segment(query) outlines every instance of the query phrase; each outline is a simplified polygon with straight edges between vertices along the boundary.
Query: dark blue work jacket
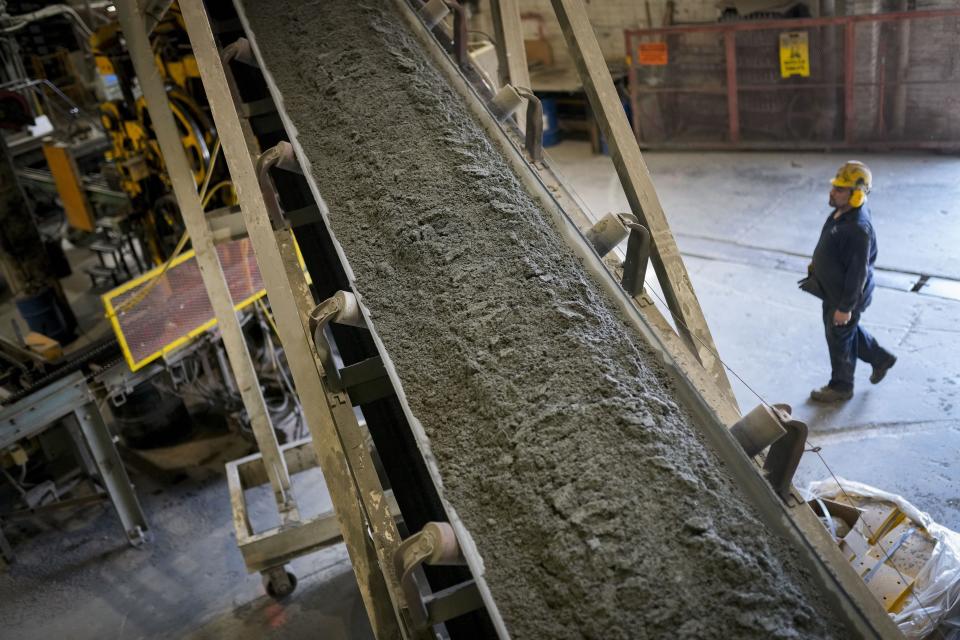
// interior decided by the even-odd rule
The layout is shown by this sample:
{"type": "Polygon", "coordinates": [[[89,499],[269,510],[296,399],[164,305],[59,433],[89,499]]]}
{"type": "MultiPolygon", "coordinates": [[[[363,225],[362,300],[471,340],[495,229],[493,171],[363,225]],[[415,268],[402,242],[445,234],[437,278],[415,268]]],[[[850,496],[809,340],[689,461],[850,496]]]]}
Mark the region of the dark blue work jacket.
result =
{"type": "Polygon", "coordinates": [[[857,308],[863,309],[869,304],[874,287],[873,276],[874,266],[877,256],[877,244],[869,210],[864,206],[848,211],[835,220],[831,212],[823,227],[820,238],[813,255],[813,272],[825,295],[826,302],[840,311],[849,312],[857,308]]]}

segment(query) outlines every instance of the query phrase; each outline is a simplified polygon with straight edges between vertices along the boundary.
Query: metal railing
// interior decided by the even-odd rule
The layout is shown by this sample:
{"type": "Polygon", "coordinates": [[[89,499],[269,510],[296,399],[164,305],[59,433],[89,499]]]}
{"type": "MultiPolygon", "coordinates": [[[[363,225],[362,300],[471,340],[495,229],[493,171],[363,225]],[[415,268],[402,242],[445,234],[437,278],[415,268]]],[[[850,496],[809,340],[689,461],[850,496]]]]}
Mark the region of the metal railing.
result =
{"type": "Polygon", "coordinates": [[[960,65],[948,63],[950,56],[958,56],[955,45],[960,37],[960,9],[794,19],[729,21],[703,25],[689,25],[625,30],[630,106],[633,129],[642,145],[649,148],[901,148],[960,149],[960,65]],[[782,67],[781,36],[795,33],[803,42],[805,68],[799,74],[782,67]]]}

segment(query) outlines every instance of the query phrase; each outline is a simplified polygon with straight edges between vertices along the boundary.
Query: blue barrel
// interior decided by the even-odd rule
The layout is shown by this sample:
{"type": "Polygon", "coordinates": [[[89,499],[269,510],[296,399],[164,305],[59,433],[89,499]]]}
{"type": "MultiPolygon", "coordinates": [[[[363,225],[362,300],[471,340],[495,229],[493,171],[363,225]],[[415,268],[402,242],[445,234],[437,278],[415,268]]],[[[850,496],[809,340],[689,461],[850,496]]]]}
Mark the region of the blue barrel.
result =
{"type": "Polygon", "coordinates": [[[75,338],[76,323],[73,314],[62,309],[60,300],[52,286],[35,295],[19,297],[15,302],[17,309],[31,331],[42,334],[57,341],[62,345],[67,344],[75,338]]]}
{"type": "Polygon", "coordinates": [[[549,147],[558,144],[561,140],[557,103],[556,98],[547,98],[541,97],[544,124],[543,131],[543,147],[549,147]]]}

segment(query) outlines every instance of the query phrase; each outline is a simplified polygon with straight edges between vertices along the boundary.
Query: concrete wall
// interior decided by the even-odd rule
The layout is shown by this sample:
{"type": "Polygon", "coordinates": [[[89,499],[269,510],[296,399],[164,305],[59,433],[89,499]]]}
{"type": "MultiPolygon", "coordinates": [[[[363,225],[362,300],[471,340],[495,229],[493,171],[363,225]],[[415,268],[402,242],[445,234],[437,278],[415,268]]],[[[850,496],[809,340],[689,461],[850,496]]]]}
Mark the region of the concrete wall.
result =
{"type": "MultiPolygon", "coordinates": [[[[883,130],[877,131],[881,94],[879,86],[859,88],[857,94],[857,118],[856,135],[857,139],[898,138],[930,140],[960,138],[960,52],[956,44],[960,41],[960,18],[918,20],[897,24],[865,24],[857,26],[857,55],[856,78],[858,82],[878,83],[882,80],[889,85],[883,93],[884,101],[883,130]],[[904,81],[917,83],[903,89],[904,116],[897,117],[897,88],[893,85],[901,76],[904,81]],[[899,58],[900,29],[907,29],[906,42],[908,53],[905,59],[899,58]],[[901,70],[900,61],[906,65],[901,70]]],[[[911,3],[900,0],[847,0],[848,13],[855,14],[902,11],[912,4],[917,11],[958,8],[957,0],[917,0],[911,3]]]]}
{"type": "MultiPolygon", "coordinates": [[[[586,0],[588,12],[607,62],[622,64],[625,56],[623,31],[628,28],[645,28],[649,26],[646,4],[649,6],[653,26],[662,26],[667,10],[667,0],[649,0],[648,4],[640,0],[586,0]]],[[[529,38],[535,37],[538,25],[542,25],[546,39],[550,42],[557,64],[568,64],[569,60],[561,31],[554,14],[550,0],[520,0],[521,12],[530,16],[523,22],[529,38]],[[540,16],[543,20],[537,20],[535,16],[540,16]]],[[[674,3],[674,22],[714,22],[719,15],[715,0],[679,0],[674,3]]],[[[490,27],[489,0],[480,0],[480,9],[476,15],[477,23],[490,27]]]]}
{"type": "MultiPolygon", "coordinates": [[[[911,28],[908,79],[912,81],[925,81],[931,84],[914,85],[907,93],[907,120],[904,135],[920,138],[939,136],[960,139],[960,46],[960,17],[948,20],[916,21],[911,28]]],[[[916,0],[916,10],[955,9],[959,6],[956,0],[916,0]]]]}
{"type": "MultiPolygon", "coordinates": [[[[910,86],[900,97],[890,85],[884,93],[883,130],[878,137],[889,138],[960,139],[960,46],[960,19],[914,21],[908,41],[909,53],[905,79],[926,83],[910,86]],[[896,118],[898,104],[905,105],[906,118],[896,118]]],[[[624,29],[663,25],[667,8],[667,0],[585,0],[592,23],[605,57],[612,67],[624,65],[624,29]]],[[[880,81],[879,68],[883,60],[885,82],[889,85],[901,74],[896,25],[862,24],[856,30],[856,82],[876,84],[880,81]]],[[[571,64],[550,0],[519,0],[527,37],[532,39],[540,28],[552,49],[556,65],[563,67],[571,64]]],[[[686,69],[701,69],[703,73],[685,74],[683,82],[703,82],[708,66],[722,68],[722,49],[707,37],[702,43],[695,37],[685,37],[685,50],[671,49],[671,61],[683,62],[686,69]]],[[[838,0],[837,13],[851,15],[899,11],[910,5],[918,11],[958,7],[956,0],[906,0],[838,0]]],[[[857,92],[855,138],[862,140],[877,139],[881,91],[877,86],[859,88],[857,92]]],[[[677,23],[713,23],[721,16],[717,0],[675,0],[672,20],[677,23]]],[[[480,0],[473,27],[493,34],[488,0],[480,0]]],[[[842,51],[843,34],[838,28],[836,35],[840,56],[842,51]]],[[[832,112],[831,118],[843,117],[839,104],[832,112]]],[[[835,70],[842,82],[842,56],[835,70]]],[[[818,2],[814,1],[812,11],[816,15],[818,2]]]]}

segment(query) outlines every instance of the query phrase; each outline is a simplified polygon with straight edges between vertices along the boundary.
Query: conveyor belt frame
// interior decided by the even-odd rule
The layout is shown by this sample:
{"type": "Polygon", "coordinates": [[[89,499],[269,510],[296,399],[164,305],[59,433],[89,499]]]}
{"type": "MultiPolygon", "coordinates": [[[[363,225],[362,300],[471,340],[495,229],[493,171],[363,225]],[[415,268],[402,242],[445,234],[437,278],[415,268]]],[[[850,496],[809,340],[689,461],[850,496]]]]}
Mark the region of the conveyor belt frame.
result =
{"type": "MultiPolygon", "coordinates": [[[[704,428],[705,435],[730,467],[731,473],[755,504],[768,526],[794,544],[823,588],[837,597],[839,613],[864,637],[896,637],[897,631],[884,613],[878,618],[869,603],[877,604],[872,598],[864,600],[856,590],[863,582],[848,580],[840,569],[849,565],[834,563],[830,552],[839,553],[824,542],[825,532],[820,528],[821,538],[817,538],[811,524],[820,526],[812,515],[805,519],[802,512],[810,512],[806,507],[785,506],[762,479],[753,463],[744,455],[725,427],[733,421],[724,418],[737,416],[738,412],[725,389],[719,385],[712,365],[710,375],[705,370],[702,350],[693,344],[696,358],[688,351],[685,356],[678,347],[690,348],[690,337],[678,337],[660,315],[640,310],[640,303],[625,294],[600,259],[592,252],[576,226],[545,187],[543,174],[532,172],[511,136],[490,118],[482,101],[409,10],[409,5],[401,0],[394,1],[403,8],[412,28],[491,135],[492,139],[503,149],[525,183],[552,213],[562,233],[600,283],[608,291],[637,329],[660,354],[678,383],[679,394],[704,428]]],[[[338,509],[339,517],[350,520],[344,536],[352,552],[358,551],[365,565],[355,567],[367,607],[380,637],[397,637],[390,629],[386,600],[391,603],[396,625],[406,633],[409,628],[404,624],[402,611],[392,584],[393,578],[389,571],[383,571],[379,578],[375,574],[384,562],[383,532],[390,527],[381,519],[382,528],[374,530],[381,548],[372,550],[357,535],[356,520],[370,522],[371,502],[363,499],[363,493],[372,479],[374,491],[379,484],[374,473],[372,477],[356,466],[357,460],[344,456],[344,450],[351,451],[346,439],[357,434],[338,431],[336,417],[323,420],[326,437],[314,439],[329,484],[330,470],[334,471],[336,486],[330,490],[346,509],[338,509]],[[371,584],[387,586],[386,599],[371,589],[371,584]],[[378,619],[384,626],[376,627],[378,619]]],[[[293,345],[308,345],[313,371],[305,365],[301,374],[309,384],[320,376],[314,354],[303,326],[303,303],[299,304],[299,312],[288,313],[292,306],[297,307],[295,287],[276,279],[276,290],[288,300],[277,313],[287,327],[280,332],[290,340],[282,340],[289,355],[293,345]]],[[[451,505],[444,503],[489,611],[501,637],[509,637],[483,578],[482,560],[472,544],[468,533],[451,505]]],[[[361,301],[361,306],[375,340],[430,470],[439,487],[439,473],[430,453],[430,446],[422,427],[409,411],[399,379],[361,301]]],[[[591,32],[580,0],[554,0],[555,7],[570,13],[564,18],[580,30],[580,38],[587,38],[587,49],[596,45],[591,32]]],[[[184,11],[196,50],[196,37],[213,39],[200,0],[183,0],[184,11]],[[200,12],[191,14],[191,7],[200,12]]],[[[243,207],[251,237],[259,237],[266,256],[278,248],[270,249],[267,240],[275,241],[264,211],[249,212],[243,207]]],[[[308,182],[318,204],[324,201],[309,174],[309,163],[295,139],[295,128],[281,107],[280,115],[287,131],[292,133],[293,143],[301,164],[307,169],[308,182]]],[[[278,278],[278,260],[274,254],[269,264],[260,263],[264,277],[278,278]]],[[[265,69],[269,90],[278,106],[282,105],[282,98],[265,69]]],[[[232,171],[239,160],[241,165],[245,162],[236,150],[226,152],[232,171]]],[[[242,202],[244,185],[255,184],[255,177],[249,174],[237,181],[242,202]]],[[[338,244],[336,249],[350,276],[349,264],[338,244]]],[[[252,36],[241,7],[237,8],[248,35],[252,36]]],[[[262,192],[260,205],[253,199],[247,203],[255,210],[262,207],[262,192]]],[[[211,100],[215,113],[222,96],[211,100]]],[[[230,145],[236,145],[244,136],[236,135],[230,145]]],[[[383,498],[381,489],[374,502],[383,498]]],[[[268,295],[273,299],[271,288],[268,283],[268,295]]],[[[253,41],[257,58],[262,59],[253,41]]],[[[203,77],[209,93],[208,78],[203,77]]],[[[583,55],[578,43],[574,47],[583,55]]],[[[257,248],[258,262],[262,252],[257,248]]],[[[202,73],[207,65],[201,64],[202,73]]]]}

